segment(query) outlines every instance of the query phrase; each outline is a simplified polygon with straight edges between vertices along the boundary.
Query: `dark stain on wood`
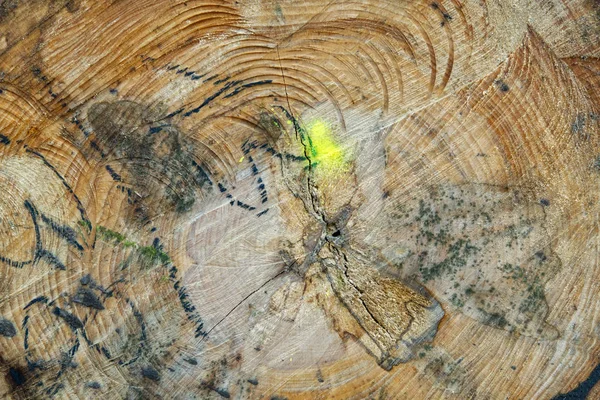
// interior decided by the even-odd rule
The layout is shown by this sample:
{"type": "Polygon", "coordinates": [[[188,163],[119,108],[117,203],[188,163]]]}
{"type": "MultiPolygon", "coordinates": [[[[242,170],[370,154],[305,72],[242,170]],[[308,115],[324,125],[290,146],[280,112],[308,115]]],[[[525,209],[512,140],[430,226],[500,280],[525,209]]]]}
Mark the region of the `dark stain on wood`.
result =
{"type": "Polygon", "coordinates": [[[141,373],[143,377],[151,380],[157,382],[160,380],[160,375],[158,371],[152,366],[148,365],[150,366],[146,366],[141,369],[141,373]]]}
{"type": "Polygon", "coordinates": [[[87,387],[93,389],[100,389],[101,387],[100,383],[99,383],[95,381],[91,381],[86,384],[87,387]]]}
{"type": "Polygon", "coordinates": [[[58,307],[54,307],[53,311],[52,309],[53,314],[64,320],[70,328],[74,331],[83,328],[83,323],[79,318],[63,309],[58,307]]]}
{"type": "Polygon", "coordinates": [[[22,386],[27,382],[27,380],[24,373],[20,368],[16,367],[10,367],[7,375],[9,382],[13,388],[17,387],[22,386]]]}
{"type": "Polygon", "coordinates": [[[0,3],[0,23],[16,9],[18,5],[18,0],[7,0],[0,3]]]}
{"type": "Polygon", "coordinates": [[[91,290],[87,288],[79,288],[76,294],[72,297],[72,301],[81,305],[98,310],[103,310],[104,307],[97,295],[91,290]]]}
{"type": "Polygon", "coordinates": [[[510,89],[510,87],[501,79],[499,79],[495,81],[495,83],[501,92],[508,92],[510,89]]]}
{"type": "Polygon", "coordinates": [[[179,213],[190,211],[198,196],[197,191],[208,188],[213,184],[201,160],[197,160],[192,146],[176,127],[169,124],[153,125],[152,120],[159,118],[140,104],[123,100],[112,103],[105,102],[93,104],[88,111],[88,121],[93,128],[98,146],[113,164],[105,167],[113,180],[120,182],[131,189],[128,201],[133,207],[133,214],[142,221],[149,221],[150,214],[159,213],[167,208],[179,213]],[[117,163],[121,171],[117,173],[117,163]]]}
{"type": "Polygon", "coordinates": [[[590,374],[587,379],[582,382],[574,389],[568,393],[562,394],[556,396],[551,400],[572,400],[587,399],[590,392],[597,383],[600,382],[600,363],[595,367],[590,374]]]}
{"type": "Polygon", "coordinates": [[[6,337],[11,338],[15,336],[17,332],[13,323],[9,320],[2,317],[0,317],[0,335],[6,337]]]}

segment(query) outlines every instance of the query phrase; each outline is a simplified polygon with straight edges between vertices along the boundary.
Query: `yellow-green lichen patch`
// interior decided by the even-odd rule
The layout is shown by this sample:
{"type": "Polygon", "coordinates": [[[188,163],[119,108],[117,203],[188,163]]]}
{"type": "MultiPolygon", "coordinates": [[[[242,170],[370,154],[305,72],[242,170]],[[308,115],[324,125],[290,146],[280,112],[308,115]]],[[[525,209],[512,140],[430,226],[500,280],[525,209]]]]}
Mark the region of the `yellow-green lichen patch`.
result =
{"type": "Polygon", "coordinates": [[[146,259],[152,262],[159,262],[163,264],[167,264],[171,261],[169,256],[159,247],[153,245],[147,246],[142,246],[135,242],[127,239],[125,235],[100,225],[98,225],[97,228],[98,235],[100,239],[106,242],[118,244],[126,248],[133,248],[146,259]]]}
{"type": "Polygon", "coordinates": [[[347,170],[347,158],[342,148],[335,138],[332,129],[328,123],[319,119],[310,122],[306,127],[304,134],[304,143],[306,150],[307,156],[310,160],[311,166],[315,171],[324,172],[328,174],[337,173],[341,173],[347,170]]]}

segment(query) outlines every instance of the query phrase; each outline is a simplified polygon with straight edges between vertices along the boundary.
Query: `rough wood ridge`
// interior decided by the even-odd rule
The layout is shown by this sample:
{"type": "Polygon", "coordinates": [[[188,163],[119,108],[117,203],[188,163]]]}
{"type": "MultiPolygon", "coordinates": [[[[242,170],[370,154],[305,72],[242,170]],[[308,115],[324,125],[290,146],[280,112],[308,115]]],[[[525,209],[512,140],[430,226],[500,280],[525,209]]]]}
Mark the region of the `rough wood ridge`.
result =
{"type": "Polygon", "coordinates": [[[594,0],[332,0],[213,0],[29,1],[0,1],[0,397],[10,399],[548,399],[573,390],[592,399],[600,396],[592,371],[600,362],[599,232],[600,136],[600,4],[594,0]]]}

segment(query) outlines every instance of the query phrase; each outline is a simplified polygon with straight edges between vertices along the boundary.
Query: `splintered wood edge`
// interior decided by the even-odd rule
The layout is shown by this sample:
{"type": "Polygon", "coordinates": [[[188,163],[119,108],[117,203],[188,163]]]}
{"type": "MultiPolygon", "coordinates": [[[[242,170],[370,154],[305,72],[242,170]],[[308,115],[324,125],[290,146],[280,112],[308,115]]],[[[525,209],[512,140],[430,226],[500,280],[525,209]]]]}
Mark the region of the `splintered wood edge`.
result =
{"type": "Polygon", "coordinates": [[[123,2],[110,5],[74,0],[31,4],[11,2],[0,6],[0,184],[3,190],[0,247],[0,340],[3,396],[11,398],[165,397],[378,398],[547,398],[570,389],[593,396],[593,374],[578,388],[595,367],[599,332],[597,318],[597,181],[599,172],[598,21],[594,3],[584,0],[565,5],[559,2],[392,2],[337,3],[123,2]]]}

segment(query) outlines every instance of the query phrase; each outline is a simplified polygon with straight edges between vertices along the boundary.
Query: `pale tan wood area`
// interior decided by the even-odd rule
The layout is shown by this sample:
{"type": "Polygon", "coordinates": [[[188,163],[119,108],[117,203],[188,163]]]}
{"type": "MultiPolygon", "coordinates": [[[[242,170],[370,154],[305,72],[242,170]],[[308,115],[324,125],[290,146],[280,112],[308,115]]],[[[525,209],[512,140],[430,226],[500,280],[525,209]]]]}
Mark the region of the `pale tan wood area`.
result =
{"type": "Polygon", "coordinates": [[[176,0],[66,1],[3,0],[0,9],[0,398],[17,399],[549,399],[572,390],[591,399],[600,396],[593,373],[600,355],[599,247],[600,117],[600,4],[593,0],[548,0],[180,1],[176,0]]]}

